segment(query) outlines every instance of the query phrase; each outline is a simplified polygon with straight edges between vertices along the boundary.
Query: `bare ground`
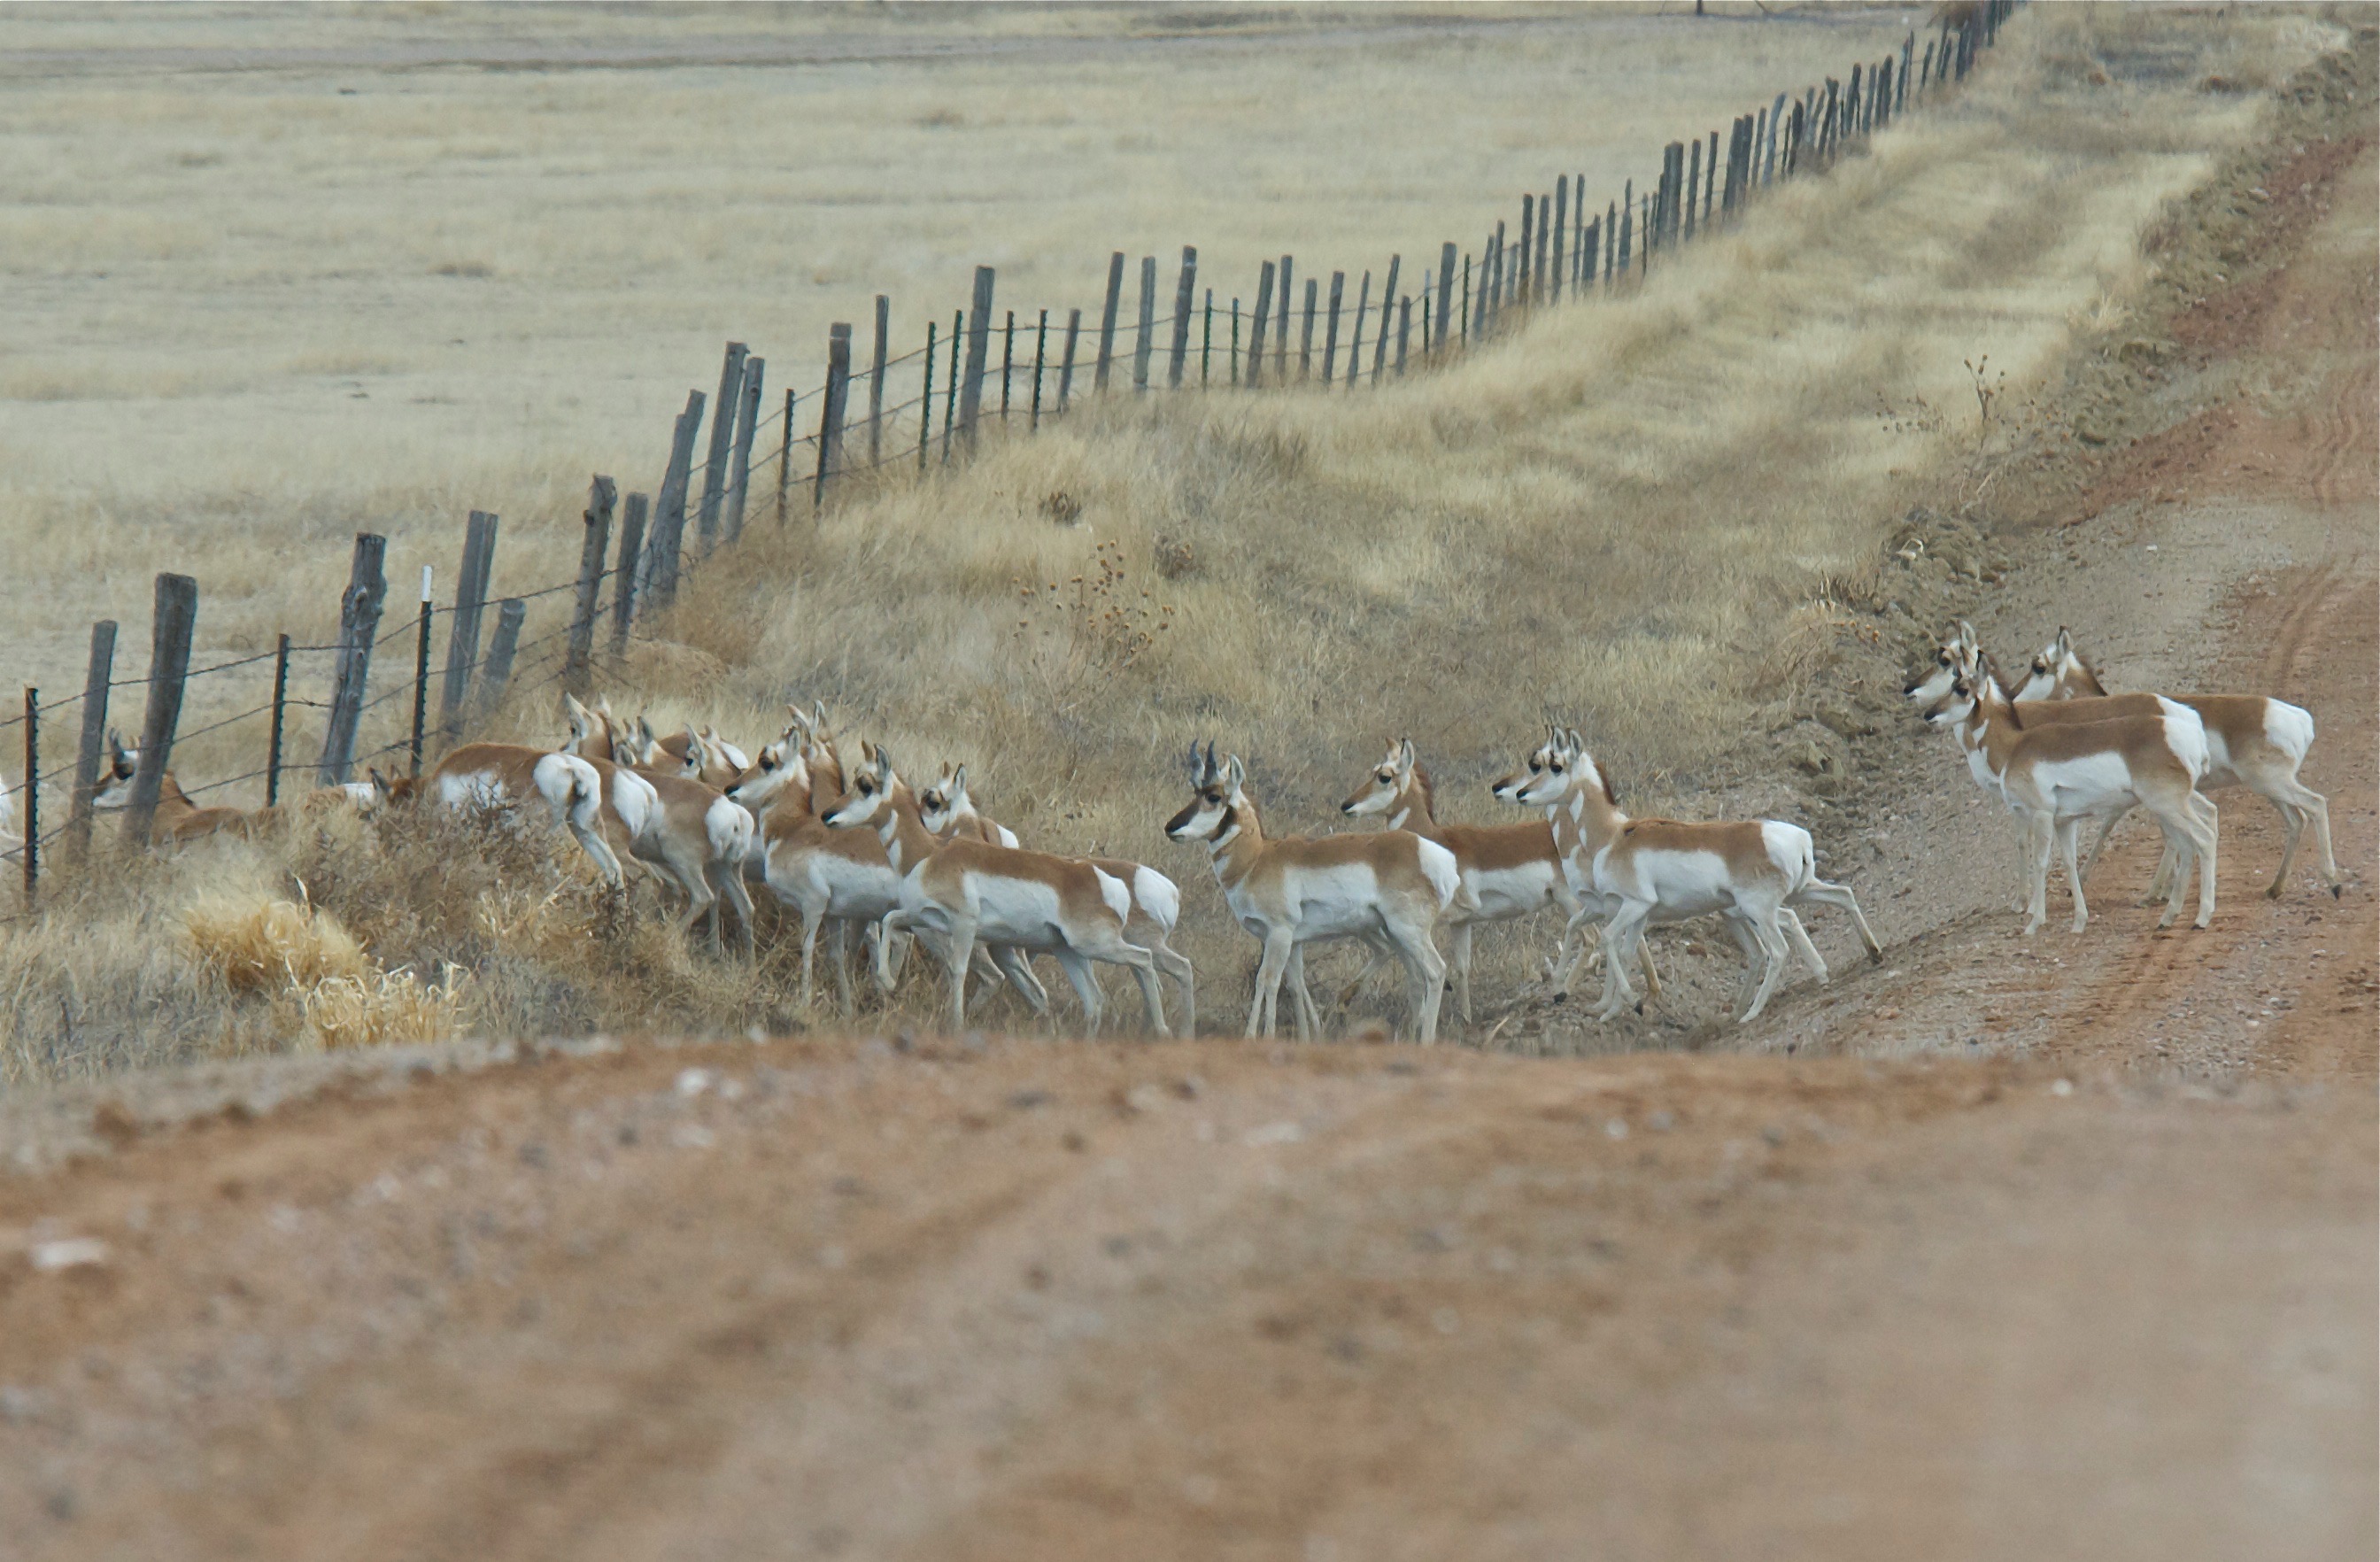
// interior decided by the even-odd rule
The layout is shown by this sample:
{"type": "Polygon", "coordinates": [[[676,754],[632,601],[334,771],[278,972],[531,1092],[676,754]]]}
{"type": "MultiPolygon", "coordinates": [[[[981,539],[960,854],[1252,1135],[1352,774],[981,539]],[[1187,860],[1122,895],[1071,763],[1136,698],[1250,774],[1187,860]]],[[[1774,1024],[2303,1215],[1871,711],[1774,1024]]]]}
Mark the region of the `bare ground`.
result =
{"type": "Polygon", "coordinates": [[[0,1549],[23,1556],[1298,1556],[2352,1557],[2380,1547],[2375,1514],[2375,747],[2374,166],[2369,132],[2321,163],[2270,233],[2284,263],[2193,307],[2148,438],[2110,446],[2074,501],[2010,544],[2026,560],[1974,612],[2005,654],[2065,620],[2127,685],[2252,687],[2307,703],[2322,727],[2307,779],[2329,796],[2346,894],[2334,901],[2303,863],[2281,900],[2264,899],[2280,834],[2261,801],[2225,794],[2221,905],[2212,930],[2158,934],[2127,893],[2148,878],[2154,836],[2132,827],[2096,874],[2091,930],[2017,938],[2007,831],[1946,750],[1912,726],[1869,739],[1871,779],[1826,832],[1894,927],[1888,964],[1799,990],[1749,1034],[1684,1033],[1699,1051],[1564,1059],[1361,1046],[821,1041],[445,1051],[386,1063],[256,1066],[19,1103],[6,1129],[26,1172],[0,1188],[0,1549]]]}

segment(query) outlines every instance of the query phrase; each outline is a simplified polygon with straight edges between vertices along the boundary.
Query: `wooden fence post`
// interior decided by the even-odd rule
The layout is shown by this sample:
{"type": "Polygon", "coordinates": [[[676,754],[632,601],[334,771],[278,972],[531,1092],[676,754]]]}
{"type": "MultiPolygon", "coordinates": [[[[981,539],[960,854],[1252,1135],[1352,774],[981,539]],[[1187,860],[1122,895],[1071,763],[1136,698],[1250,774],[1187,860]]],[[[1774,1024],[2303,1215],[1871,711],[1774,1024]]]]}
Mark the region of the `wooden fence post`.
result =
{"type": "Polygon", "coordinates": [[[470,511],[455,604],[453,609],[440,705],[440,731],[444,740],[451,743],[458,733],[465,696],[477,670],[480,624],[489,588],[499,518],[491,512],[470,511]]]}
{"type": "Polygon", "coordinates": [[[1406,371],[1407,349],[1411,328],[1412,300],[1409,296],[1401,300],[1399,311],[1400,317],[1395,371],[1398,377],[1402,378],[1406,371]]]}
{"type": "MultiPolygon", "coordinates": [[[[187,677],[198,602],[198,582],[190,577],[162,572],[155,578],[152,647],[147,706],[126,828],[128,838],[137,848],[148,846],[164,774],[169,767],[187,677]]],[[[37,838],[36,822],[29,817],[28,844],[37,838]]],[[[365,539],[358,538],[358,565],[362,565],[365,539]]],[[[378,596],[372,598],[372,624],[376,627],[378,596]]],[[[378,549],[370,561],[377,576],[378,549]]],[[[27,791],[30,802],[33,789],[29,781],[27,791]]]]}
{"type": "MultiPolygon", "coordinates": [[[[1196,301],[1196,253],[1195,247],[1184,246],[1178,276],[1172,345],[1167,381],[1169,388],[1180,388],[1184,376],[1191,319],[1196,301]]],[[[1211,323],[1211,300],[1208,318],[1211,323]]]]}
{"type": "Polygon", "coordinates": [[[1507,271],[1508,263],[1505,223],[1499,218],[1494,232],[1491,250],[1490,271],[1493,301],[1488,311],[1491,324],[1497,320],[1505,306],[1508,284],[1507,271]]]}
{"type": "Polygon", "coordinates": [[[1582,232],[1578,260],[1584,271],[1577,285],[1582,294],[1591,289],[1597,278],[1597,265],[1601,239],[1601,218],[1597,217],[1595,221],[1586,225],[1582,232]]]}
{"type": "Polygon", "coordinates": [[[1454,242],[1445,240],[1441,246],[1437,279],[1434,337],[1426,334],[1424,344],[1425,353],[1445,348],[1457,250],[1454,242]]]}
{"type": "Polygon", "coordinates": [[[868,396],[868,459],[871,469],[881,462],[881,432],[884,378],[887,362],[889,333],[889,295],[876,295],[874,301],[874,327],[868,396]]]}
{"type": "Polygon", "coordinates": [[[1915,37],[1912,29],[1906,36],[1900,55],[1900,67],[1895,84],[1895,97],[1893,110],[1896,116],[1906,108],[1912,69],[1914,62],[1915,37]]]}
{"type": "Polygon", "coordinates": [[[1259,283],[1251,323],[1249,350],[1244,384],[1252,388],[1260,383],[1265,337],[1269,318],[1277,272],[1276,262],[1267,261],[1261,263],[1259,283]]]}
{"type": "MultiPolygon", "coordinates": [[[[830,334],[830,352],[818,440],[819,453],[813,496],[814,513],[822,508],[830,480],[841,470],[843,423],[848,387],[851,327],[847,323],[832,323],[830,334]]],[[[971,363],[979,377],[982,353],[979,343],[971,355],[971,363]]],[[[978,292],[985,290],[979,279],[978,292]]],[[[979,382],[975,387],[979,399],[979,382]]]]}
{"type": "MultiPolygon", "coordinates": [[[[274,677],[268,744],[266,806],[270,808],[278,804],[285,743],[288,663],[291,648],[290,637],[283,632],[278,637],[274,665],[274,677]]],[[[95,778],[97,754],[94,749],[92,772],[95,778]]]]}
{"type": "Polygon", "coordinates": [[[416,776],[419,775],[424,744],[427,706],[427,686],[433,611],[431,566],[424,565],[422,569],[417,635],[417,649],[414,683],[415,691],[408,743],[410,774],[416,776]]]}
{"type": "Polygon", "coordinates": [[[1719,153],[1718,132],[1714,130],[1709,133],[1707,155],[1705,160],[1706,176],[1705,185],[1702,214],[1704,226],[1707,226],[1711,219],[1718,185],[1719,153]]]}
{"type": "MultiPolygon", "coordinates": [[[[1325,341],[1323,382],[1326,387],[1332,384],[1343,298],[1344,271],[1333,271],[1330,287],[1325,341]]],[[[1311,297],[1309,293],[1309,312],[1312,307],[1311,297]]]]}
{"type": "Polygon", "coordinates": [[[701,391],[692,390],[674,428],[671,456],[656,502],[643,591],[649,605],[666,607],[674,599],[677,584],[686,517],[686,503],[695,436],[701,425],[705,398],[701,391]]]}
{"type": "Polygon", "coordinates": [[[1703,152],[1702,141],[1697,138],[1692,144],[1689,169],[1687,176],[1681,242],[1691,242],[1696,235],[1698,212],[1700,205],[1703,152]]]}
{"type": "Polygon", "coordinates": [[[1049,310],[1044,308],[1038,311],[1030,403],[1028,433],[1037,433],[1040,417],[1045,370],[1049,310]]]}
{"type": "Polygon", "coordinates": [[[1135,393],[1145,393],[1148,384],[1148,370],[1153,345],[1155,296],[1157,287],[1157,263],[1154,256],[1145,256],[1140,264],[1133,377],[1135,393]]]}
{"type": "Polygon", "coordinates": [[[1554,213],[1550,281],[1548,299],[1558,303],[1561,296],[1568,259],[1572,248],[1568,245],[1570,216],[1569,177],[1566,174],[1558,175],[1554,199],[1554,213]]]}
{"type": "Polygon", "coordinates": [[[519,635],[526,611],[525,603],[518,599],[504,599],[500,604],[484,677],[480,689],[480,709],[483,712],[492,711],[500,703],[512,673],[519,635]]]}
{"type": "MultiPolygon", "coordinates": [[[[1368,309],[1372,277],[1367,267],[1362,274],[1357,307],[1354,312],[1345,381],[1351,389],[1363,380],[1363,355],[1365,322],[1368,309]]],[[[1384,301],[1381,336],[1385,336],[1386,306],[1384,301]]]]}
{"type": "MultiPolygon", "coordinates": [[[[333,695],[322,757],[317,768],[320,785],[340,785],[350,779],[357,733],[373,647],[387,590],[382,569],[386,546],[385,537],[367,533],[357,536],[349,584],[343,594],[333,695]]],[[[153,686],[153,666],[157,657],[152,653],[152,707],[157,698],[153,686]]],[[[164,577],[160,577],[159,595],[163,600],[164,577]]]]}
{"type": "MultiPolygon", "coordinates": [[[[977,448],[984,375],[986,372],[995,279],[994,268],[980,264],[976,268],[970,316],[967,326],[965,370],[961,390],[958,417],[965,447],[970,454],[977,448]]],[[[847,362],[848,348],[846,340],[844,350],[847,362]]]]}
{"type": "Polygon", "coordinates": [[[1532,262],[1530,297],[1532,302],[1541,301],[1548,297],[1552,291],[1548,271],[1551,227],[1545,214],[1551,209],[1552,200],[1550,193],[1540,193],[1537,199],[1539,224],[1535,253],[1532,262]]]}
{"type": "Polygon", "coordinates": [[[28,911],[33,907],[38,891],[40,842],[42,834],[39,805],[40,742],[40,697],[37,686],[24,687],[21,722],[24,729],[22,753],[26,820],[19,851],[23,887],[22,903],[28,911]]]}
{"type": "Polygon", "coordinates": [[[1108,386],[1112,353],[1113,340],[1121,298],[1125,257],[1122,250],[1111,253],[1094,378],[1094,392],[1104,392],[1108,386]]]}
{"type": "Polygon", "coordinates": [[[1317,321],[1319,292],[1318,279],[1309,278],[1305,281],[1299,354],[1298,377],[1301,383],[1310,379],[1312,349],[1317,321]]]}
{"type": "MultiPolygon", "coordinates": [[[[1604,277],[1607,287],[1612,284],[1618,275],[1625,271],[1625,262],[1618,259],[1621,226],[1620,214],[1621,209],[1619,204],[1608,202],[1604,221],[1604,277]]],[[[1633,184],[1624,184],[1624,191],[1633,189],[1633,184]]]]}
{"type": "Polygon", "coordinates": [[[1392,254],[1387,271],[1382,290],[1382,314],[1371,368],[1371,380],[1376,384],[1381,375],[1386,355],[1390,310],[1399,296],[1397,290],[1401,262],[1401,254],[1392,254]]]}
{"type": "MultiPolygon", "coordinates": [[[[69,802],[67,846],[70,859],[80,861],[88,853],[91,827],[92,801],[96,792],[101,765],[105,756],[105,737],[114,653],[118,625],[113,620],[102,620],[92,624],[81,713],[81,723],[74,787],[69,802]]],[[[275,696],[277,750],[279,690],[285,685],[288,638],[281,636],[275,696]]],[[[29,840],[38,832],[28,832],[29,840]]]]}
{"type": "Polygon", "coordinates": [[[1539,223],[1536,197],[1533,192],[1524,192],[1523,198],[1520,245],[1514,280],[1514,303],[1523,303],[1529,297],[1534,279],[1531,268],[1536,235],[1539,223]]]}
{"type": "Polygon", "coordinates": [[[1062,413],[1069,404],[1082,321],[1082,311],[1078,308],[1070,309],[1064,339],[1057,401],[1058,409],[1062,413]]]}
{"type": "Polygon", "coordinates": [[[725,347],[719,389],[712,404],[711,426],[698,518],[698,535],[706,555],[717,544],[720,509],[725,488],[726,467],[747,348],[743,343],[730,341],[725,347]]]}
{"type": "Polygon", "coordinates": [[[1607,285],[1613,283],[1629,273],[1632,263],[1632,246],[1633,238],[1633,202],[1621,206],[1617,234],[1617,268],[1607,272],[1607,285]]]}
{"type": "Polygon", "coordinates": [[[615,660],[625,657],[637,605],[650,499],[644,493],[631,493],[625,497],[619,553],[613,573],[616,580],[610,653],[615,660]]]}
{"type": "Polygon", "coordinates": [[[723,530],[726,542],[738,542],[744,527],[751,456],[756,435],[766,363],[760,356],[747,356],[731,455],[729,484],[724,505],[723,530]]]}
{"type": "Polygon", "coordinates": [[[611,478],[598,473],[592,479],[588,505],[582,516],[582,548],[573,615],[568,637],[564,682],[566,691],[582,696],[589,692],[597,611],[616,497],[616,486],[611,478]]]}
{"type": "Polygon", "coordinates": [[[1293,304],[1292,298],[1293,257],[1284,254],[1280,261],[1277,279],[1274,360],[1274,378],[1278,384],[1288,384],[1288,348],[1293,304]]]}

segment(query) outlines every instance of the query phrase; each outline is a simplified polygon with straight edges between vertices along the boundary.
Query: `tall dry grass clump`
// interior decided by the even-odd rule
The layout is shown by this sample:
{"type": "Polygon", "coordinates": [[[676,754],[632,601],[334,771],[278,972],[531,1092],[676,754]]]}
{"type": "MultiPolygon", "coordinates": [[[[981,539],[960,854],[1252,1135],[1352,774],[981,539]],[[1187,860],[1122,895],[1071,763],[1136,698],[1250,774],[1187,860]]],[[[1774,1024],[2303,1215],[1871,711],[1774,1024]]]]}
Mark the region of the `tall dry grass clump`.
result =
{"type": "Polygon", "coordinates": [[[212,969],[234,994],[304,989],[330,980],[360,980],[375,972],[374,964],[334,917],[309,906],[276,898],[245,906],[218,899],[205,900],[183,911],[184,927],[200,959],[212,969]]]}

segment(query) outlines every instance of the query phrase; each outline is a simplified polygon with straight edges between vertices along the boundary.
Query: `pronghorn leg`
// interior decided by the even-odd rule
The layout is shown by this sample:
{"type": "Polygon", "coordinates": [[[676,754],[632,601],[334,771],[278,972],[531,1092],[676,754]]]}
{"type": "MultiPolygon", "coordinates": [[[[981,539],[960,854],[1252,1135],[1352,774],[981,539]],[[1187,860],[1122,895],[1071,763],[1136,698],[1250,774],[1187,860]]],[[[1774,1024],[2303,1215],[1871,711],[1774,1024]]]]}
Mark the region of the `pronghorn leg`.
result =
{"type": "Polygon", "coordinates": [[[846,1019],[852,1017],[856,1007],[849,968],[849,943],[850,922],[848,918],[835,918],[829,955],[835,972],[840,1013],[846,1019]]]}
{"type": "Polygon", "coordinates": [[[2157,811],[2159,827],[2166,832],[2168,842],[2168,854],[2179,856],[2178,865],[2165,885],[2164,909],[2156,926],[2161,930],[2171,926],[2178,919],[2188,890],[2197,838],[2194,827],[2197,817],[2195,810],[2186,804],[2178,809],[2157,811]]]}
{"type": "MultiPolygon", "coordinates": [[[[1292,1000],[1293,1027],[1299,1041],[1311,1041],[1321,1032],[1323,1018],[1312,996],[1305,977],[1304,945],[1294,945],[1284,969],[1284,975],[1292,1000]]],[[[1267,1023],[1269,1032],[1275,1020],[1269,1012],[1267,1023]]]]}
{"type": "Polygon", "coordinates": [[[2322,855],[2322,872],[2335,897],[2341,892],[2342,881],[2332,849],[2326,799],[2297,780],[2294,775],[2281,777],[2272,791],[2262,793],[2281,812],[2289,828],[2281,865],[2266,893],[2271,898],[2280,897],[2294,862],[2307,823],[2313,825],[2316,846],[2322,855]]]}
{"type": "Polygon", "coordinates": [[[1606,1022],[1613,1019],[1635,998],[1623,968],[1635,954],[1634,944],[1651,909],[1650,904],[1624,900],[1620,909],[1606,923],[1602,937],[1605,974],[1604,990],[1596,1018],[1606,1022]]]}
{"type": "Polygon", "coordinates": [[[2193,926],[2203,929],[2210,924],[2216,898],[2218,814],[2216,804],[2193,791],[2186,796],[2192,808],[2192,823],[2197,826],[2197,837],[2193,845],[2199,855],[2200,902],[2193,926]]]}
{"type": "Polygon", "coordinates": [[[1077,995],[1085,1012],[1085,1036],[1087,1040],[1097,1039],[1103,1008],[1101,991],[1091,971],[1089,962],[1082,953],[1071,947],[1062,946],[1052,952],[1077,995]]]}
{"type": "Polygon", "coordinates": [[[1296,946],[1288,929],[1276,929],[1268,934],[1255,982],[1246,1036],[1272,1036],[1277,1021],[1277,998],[1284,970],[1296,953],[1296,946]]]}
{"type": "MultiPolygon", "coordinates": [[[[1850,915],[1871,962],[1881,963],[1884,958],[1882,947],[1872,931],[1853,894],[1847,886],[1815,878],[1790,898],[1787,909],[1790,913],[1793,904],[1815,902],[1841,909],[1850,915]]],[[[1819,966],[1820,979],[1824,980],[1823,966],[1819,966]]]]}
{"type": "Polygon", "coordinates": [[[2087,925],[2087,906],[2085,901],[2082,876],[2077,867],[2077,847],[2081,820],[2076,817],[2058,821],[2056,826],[2057,840],[2066,866],[2073,905],[2070,932],[2080,934],[2087,925]]]}
{"type": "Polygon", "coordinates": [[[1419,1044],[1434,1045],[1449,964],[1437,949],[1427,922],[1404,928],[1390,922],[1386,932],[1412,978],[1409,990],[1419,1044]]]}
{"type": "Polygon", "coordinates": [[[1809,938],[1803,926],[1792,907],[1788,905],[1779,909],[1779,927],[1793,950],[1812,970],[1815,983],[1823,987],[1829,982],[1829,972],[1826,963],[1809,938]]]}
{"type": "Polygon", "coordinates": [[[2028,816],[2026,833],[2031,860],[2026,888],[2026,922],[2022,934],[2031,936],[2046,918],[2046,883],[2050,860],[2054,848],[2055,824],[2046,815],[2028,816]]]}
{"type": "Polygon", "coordinates": [[[1735,912],[1722,915],[1723,923],[1738,945],[1743,960],[1743,968],[1730,1008],[1731,1014],[1739,1019],[1748,1013],[1762,969],[1762,961],[1759,943],[1751,927],[1750,919],[1735,912]]]}
{"type": "Polygon", "coordinates": [[[955,1035],[965,1029],[966,982],[976,945],[977,921],[962,913],[953,916],[944,936],[946,947],[942,952],[951,976],[951,1032],[955,1035]]]}
{"type": "Polygon", "coordinates": [[[882,995],[888,1000],[893,993],[896,976],[885,956],[889,943],[890,930],[897,926],[905,928],[908,925],[906,913],[899,909],[887,913],[880,922],[873,924],[877,936],[867,941],[872,947],[870,965],[876,985],[882,995]]]}
{"type": "Polygon", "coordinates": [[[1765,967],[1761,982],[1749,1010],[1741,1017],[1741,1022],[1747,1023],[1759,1017],[1783,975],[1790,959],[1786,941],[1778,924],[1775,908],[1767,919],[1755,917],[1751,921],[1751,931],[1757,941],[1765,967]]]}
{"type": "Polygon", "coordinates": [[[1047,990],[1038,981],[1023,953],[1013,946],[1002,946],[990,950],[990,958],[996,970],[1033,1010],[1037,1018],[1047,1018],[1050,1003],[1047,990]]]}
{"type": "Polygon", "coordinates": [[[616,888],[625,888],[625,876],[620,862],[600,833],[574,816],[565,821],[567,828],[593,861],[606,883],[616,888]]]}
{"type": "Polygon", "coordinates": [[[753,902],[735,863],[710,864],[706,869],[718,897],[725,902],[735,913],[740,951],[747,960],[756,958],[753,902]]]}
{"type": "Polygon", "coordinates": [[[808,905],[801,908],[804,920],[800,992],[800,1002],[805,1008],[811,1007],[815,999],[814,976],[814,956],[820,934],[826,919],[822,909],[814,912],[808,905]]]}
{"type": "Polygon", "coordinates": [[[1133,945],[1119,933],[1103,934],[1096,944],[1087,943],[1072,953],[1083,965],[1084,980],[1090,981],[1096,993],[1098,984],[1091,975],[1088,961],[1094,959],[1130,968],[1143,994],[1148,1025],[1153,1035],[1162,1040],[1171,1036],[1164,1015],[1161,991],[1158,984],[1153,950],[1133,945]]]}
{"type": "Polygon", "coordinates": [[[1161,934],[1147,946],[1158,970],[1175,983],[1180,991],[1184,1007],[1181,1034],[1196,1036],[1196,1004],[1195,970],[1188,959],[1171,948],[1169,940],[1161,934]]]}
{"type": "Polygon", "coordinates": [[[1557,993],[1566,997],[1577,966],[1584,954],[1585,942],[1581,923],[1582,903],[1574,892],[1558,879],[1551,897],[1565,917],[1564,926],[1553,961],[1546,974],[1557,993]]]}
{"type": "Polygon", "coordinates": [[[1451,933],[1451,958],[1447,963],[1451,972],[1455,992],[1458,1016],[1466,1029],[1474,1023],[1470,982],[1472,959],[1472,925],[1468,921],[1455,924],[1451,933]]]}

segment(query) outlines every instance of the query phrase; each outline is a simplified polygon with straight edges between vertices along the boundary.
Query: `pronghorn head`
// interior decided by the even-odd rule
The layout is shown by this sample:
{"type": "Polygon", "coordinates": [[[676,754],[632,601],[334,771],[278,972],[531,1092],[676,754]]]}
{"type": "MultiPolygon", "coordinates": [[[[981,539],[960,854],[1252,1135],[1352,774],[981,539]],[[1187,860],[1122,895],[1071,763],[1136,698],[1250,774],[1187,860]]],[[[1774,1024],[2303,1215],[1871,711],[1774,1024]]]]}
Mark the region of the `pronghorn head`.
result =
{"type": "Polygon", "coordinates": [[[766,804],[789,784],[805,796],[810,789],[810,774],[797,735],[797,725],[789,726],[782,738],[764,746],[738,780],[725,789],[728,797],[752,810],[766,804]]]}
{"type": "Polygon", "coordinates": [[[1616,799],[1609,781],[1585,749],[1578,730],[1549,726],[1548,739],[1530,754],[1525,770],[1497,782],[1492,790],[1502,800],[1530,807],[1550,807],[1583,787],[1593,789],[1616,805],[1616,799]]]}
{"type": "Polygon", "coordinates": [[[570,727],[570,737],[558,751],[568,754],[610,759],[612,744],[608,717],[580,702],[575,696],[565,691],[565,713],[570,727]]]}
{"type": "Polygon", "coordinates": [[[1942,700],[1958,676],[1973,670],[1981,661],[1980,644],[1971,625],[1963,619],[1957,622],[1950,637],[1939,642],[1925,667],[1905,685],[1903,693],[1914,702],[1930,703],[1942,700]]]}
{"type": "Polygon", "coordinates": [[[1227,755],[1219,764],[1210,740],[1202,756],[1195,743],[1191,750],[1194,793],[1191,802],[1166,824],[1164,830],[1169,838],[1178,841],[1205,841],[1217,848],[1226,845],[1241,832],[1243,812],[1254,812],[1244,790],[1245,768],[1238,755],[1227,755]]]}
{"type": "Polygon", "coordinates": [[[921,822],[927,830],[938,836],[946,834],[961,820],[974,812],[966,783],[966,768],[964,763],[953,767],[945,761],[940,776],[917,794],[921,822]]]}
{"type": "Polygon", "coordinates": [[[2106,690],[2093,669],[2088,666],[2074,649],[2069,630],[2061,625],[2055,639],[2032,659],[2023,683],[2012,697],[2019,700],[2040,701],[2106,695],[2106,690]]]}
{"type": "Polygon", "coordinates": [[[1997,685],[1980,672],[1961,672],[1953,681],[1948,692],[1925,712],[1925,719],[1930,726],[1949,729],[1955,729],[1981,720],[1988,708],[1991,693],[1997,692],[1997,685]]]}
{"type": "Polygon", "coordinates": [[[406,775],[384,776],[375,767],[368,769],[369,784],[376,799],[382,804],[410,804],[421,795],[421,784],[419,778],[406,775]]]}
{"type": "Polygon", "coordinates": [[[1386,812],[1395,806],[1412,786],[1416,767],[1415,751],[1408,739],[1399,739],[1389,743],[1386,752],[1360,789],[1342,802],[1342,813],[1359,817],[1386,812]]]}
{"type": "Polygon", "coordinates": [[[820,816],[829,827],[844,828],[874,824],[888,807],[893,805],[895,790],[900,784],[887,748],[863,741],[863,762],[851,779],[844,799],[820,816]]]}
{"type": "Polygon", "coordinates": [[[132,782],[138,768],[139,750],[126,749],[117,731],[111,729],[108,734],[109,765],[101,775],[91,799],[91,807],[100,810],[114,810],[128,807],[131,799],[132,782]]]}

